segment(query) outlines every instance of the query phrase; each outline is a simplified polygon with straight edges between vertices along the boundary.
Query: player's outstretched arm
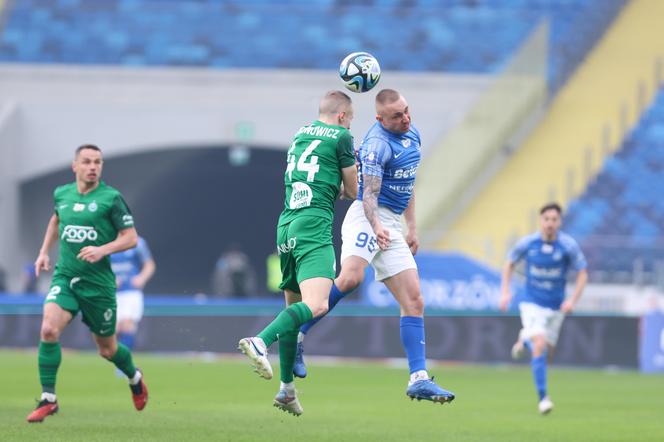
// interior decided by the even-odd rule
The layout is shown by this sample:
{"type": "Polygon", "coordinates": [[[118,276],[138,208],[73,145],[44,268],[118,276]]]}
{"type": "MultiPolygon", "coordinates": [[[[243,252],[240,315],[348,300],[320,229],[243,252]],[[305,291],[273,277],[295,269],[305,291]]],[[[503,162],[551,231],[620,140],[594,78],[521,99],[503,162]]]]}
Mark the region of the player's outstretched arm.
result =
{"type": "Polygon", "coordinates": [[[342,177],[342,184],[341,193],[342,197],[352,200],[356,199],[358,194],[357,173],[357,169],[355,165],[344,168],[341,169],[342,177]]]}
{"type": "Polygon", "coordinates": [[[501,298],[499,303],[499,307],[501,311],[507,311],[511,300],[512,295],[510,289],[510,283],[512,275],[514,268],[514,263],[509,261],[505,263],[502,271],[501,280],[501,298]]]}
{"type": "Polygon", "coordinates": [[[409,203],[404,212],[404,217],[406,222],[407,228],[406,241],[412,254],[416,256],[419,246],[419,240],[417,236],[416,224],[415,211],[415,191],[413,190],[409,203]]]}
{"type": "Polygon", "coordinates": [[[92,263],[97,262],[106,256],[132,248],[136,246],[138,241],[138,236],[135,227],[131,227],[119,231],[116,239],[101,246],[87,246],[82,248],[76,258],[92,263]]]}
{"type": "Polygon", "coordinates": [[[365,215],[375,233],[378,245],[380,249],[384,250],[388,247],[390,242],[389,233],[381,224],[378,212],[378,195],[379,195],[382,183],[382,176],[363,174],[364,189],[362,197],[363,207],[365,215]]]}
{"type": "Polygon", "coordinates": [[[578,270],[576,281],[575,288],[573,293],[571,297],[564,301],[561,307],[561,311],[566,314],[572,312],[582,294],[587,282],[588,278],[588,274],[586,269],[578,270]]]}
{"type": "Polygon", "coordinates": [[[48,271],[50,270],[50,260],[48,253],[52,244],[56,242],[58,237],[58,231],[59,219],[57,215],[53,214],[49,221],[40,251],[35,262],[35,275],[39,277],[41,270],[48,271]]]}

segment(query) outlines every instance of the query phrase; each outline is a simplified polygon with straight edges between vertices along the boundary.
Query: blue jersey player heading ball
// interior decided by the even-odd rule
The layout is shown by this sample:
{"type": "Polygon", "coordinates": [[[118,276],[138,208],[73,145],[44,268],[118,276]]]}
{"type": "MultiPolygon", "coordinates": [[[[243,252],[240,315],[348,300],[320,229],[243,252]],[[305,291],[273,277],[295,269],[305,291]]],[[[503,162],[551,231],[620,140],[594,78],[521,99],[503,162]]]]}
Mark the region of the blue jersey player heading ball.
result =
{"type": "MultiPolygon", "coordinates": [[[[413,399],[424,400],[440,403],[452,402],[454,395],[435,384],[426,369],[424,319],[424,304],[420,289],[418,272],[414,257],[419,245],[416,232],[414,185],[416,173],[420,162],[420,133],[411,123],[410,109],[406,100],[399,92],[385,88],[376,95],[376,122],[367,133],[360,147],[358,157],[361,172],[358,198],[350,207],[344,219],[342,230],[341,272],[334,282],[329,297],[329,310],[333,309],[339,300],[359,286],[363,279],[366,267],[371,264],[375,271],[377,280],[385,284],[401,306],[400,336],[408,360],[410,375],[406,394],[413,399]],[[406,221],[407,229],[404,235],[401,222],[402,214],[406,221]]],[[[307,376],[303,359],[303,340],[306,333],[320,318],[316,318],[300,327],[294,374],[299,377],[307,376]]]]}
{"type": "Polygon", "coordinates": [[[548,414],[554,407],[547,393],[547,357],[553,354],[565,314],[572,312],[581,295],[587,281],[586,260],[576,241],[571,237],[560,230],[562,209],[557,203],[550,203],[540,209],[540,231],[527,236],[519,240],[509,253],[502,275],[502,296],[500,302],[501,310],[506,311],[511,300],[510,281],[515,265],[521,261],[525,262],[526,287],[525,298],[519,305],[522,327],[517,341],[512,348],[512,355],[516,360],[523,355],[526,349],[530,350],[533,379],[539,396],[538,408],[541,414],[548,414]],[[572,296],[565,300],[565,286],[569,269],[577,272],[575,287],[572,296]]]}

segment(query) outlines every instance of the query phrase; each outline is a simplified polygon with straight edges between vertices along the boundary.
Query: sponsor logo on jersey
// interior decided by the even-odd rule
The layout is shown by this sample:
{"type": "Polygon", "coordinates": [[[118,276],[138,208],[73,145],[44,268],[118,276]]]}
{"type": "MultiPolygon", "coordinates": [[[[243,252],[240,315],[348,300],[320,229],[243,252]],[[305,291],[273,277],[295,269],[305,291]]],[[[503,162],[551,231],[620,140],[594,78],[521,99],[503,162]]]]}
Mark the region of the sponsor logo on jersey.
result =
{"type": "Polygon", "coordinates": [[[417,165],[411,167],[403,169],[397,169],[394,173],[394,178],[401,179],[401,178],[405,179],[408,178],[415,177],[417,172],[417,165]]]}
{"type": "Polygon", "coordinates": [[[414,186],[413,184],[405,185],[391,185],[392,184],[388,185],[389,189],[399,193],[412,193],[414,186]]]}
{"type": "Polygon", "coordinates": [[[96,212],[98,208],[96,201],[94,201],[88,205],[88,210],[91,212],[96,212]]]}
{"type": "Polygon", "coordinates": [[[132,215],[127,214],[122,217],[122,221],[125,226],[131,226],[134,224],[133,217],[132,215]]]}
{"type": "Polygon", "coordinates": [[[298,209],[310,206],[313,196],[313,192],[309,185],[305,183],[299,182],[294,182],[292,186],[291,196],[289,203],[289,208],[292,210],[298,209]]]}
{"type": "Polygon", "coordinates": [[[93,227],[85,226],[67,225],[63,230],[61,238],[62,239],[70,243],[82,243],[86,241],[93,241],[97,240],[98,236],[97,231],[93,227]]]}
{"type": "Polygon", "coordinates": [[[530,269],[530,275],[534,277],[541,278],[560,278],[562,274],[562,269],[558,267],[551,268],[547,268],[539,267],[531,264],[530,269]]]}
{"type": "Polygon", "coordinates": [[[73,211],[76,212],[80,212],[84,210],[85,208],[85,204],[79,203],[75,203],[73,207],[73,211]]]}
{"type": "Polygon", "coordinates": [[[297,242],[297,238],[295,237],[291,237],[293,238],[287,238],[289,239],[285,242],[277,246],[277,251],[279,255],[290,252],[292,249],[293,251],[296,246],[297,242]]]}

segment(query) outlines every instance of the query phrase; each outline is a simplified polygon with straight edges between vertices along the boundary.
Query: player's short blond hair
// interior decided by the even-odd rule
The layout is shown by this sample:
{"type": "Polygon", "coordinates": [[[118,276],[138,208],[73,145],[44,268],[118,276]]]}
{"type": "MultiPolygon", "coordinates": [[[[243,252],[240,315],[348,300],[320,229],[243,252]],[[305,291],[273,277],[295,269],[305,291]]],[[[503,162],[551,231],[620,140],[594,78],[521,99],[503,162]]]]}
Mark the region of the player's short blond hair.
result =
{"type": "Polygon", "coordinates": [[[347,111],[352,104],[351,98],[343,92],[338,90],[332,90],[327,92],[320,102],[319,109],[319,115],[333,115],[347,111]]]}

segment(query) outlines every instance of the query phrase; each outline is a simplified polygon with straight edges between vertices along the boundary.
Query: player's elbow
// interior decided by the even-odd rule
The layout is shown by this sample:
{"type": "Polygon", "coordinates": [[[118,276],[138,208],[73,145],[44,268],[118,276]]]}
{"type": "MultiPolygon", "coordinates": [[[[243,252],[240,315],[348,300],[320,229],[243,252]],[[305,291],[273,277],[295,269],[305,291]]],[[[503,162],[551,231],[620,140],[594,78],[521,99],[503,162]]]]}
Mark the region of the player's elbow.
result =
{"type": "Polygon", "coordinates": [[[135,229],[128,229],[124,231],[121,234],[123,238],[127,249],[135,248],[138,244],[138,237],[137,233],[135,229]]]}
{"type": "Polygon", "coordinates": [[[350,188],[346,187],[345,190],[345,194],[346,198],[353,200],[357,199],[358,194],[358,190],[356,185],[350,188]]]}

